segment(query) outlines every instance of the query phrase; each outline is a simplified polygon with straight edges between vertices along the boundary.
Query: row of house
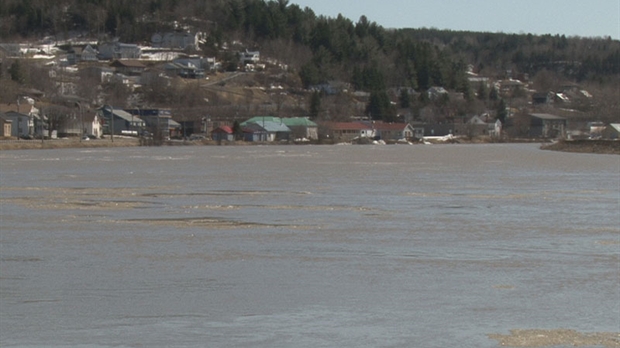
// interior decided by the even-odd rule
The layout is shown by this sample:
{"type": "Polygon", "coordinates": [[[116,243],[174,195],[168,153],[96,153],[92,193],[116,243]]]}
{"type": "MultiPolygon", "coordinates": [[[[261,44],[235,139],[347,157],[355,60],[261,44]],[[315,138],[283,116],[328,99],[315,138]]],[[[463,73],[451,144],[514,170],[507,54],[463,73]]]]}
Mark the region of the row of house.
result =
{"type": "Polygon", "coordinates": [[[34,103],[16,104],[0,104],[0,122],[2,126],[0,137],[29,138],[42,135],[46,137],[91,135],[95,137],[99,137],[103,134],[100,126],[101,122],[97,115],[86,110],[81,110],[81,104],[73,102],[67,114],[62,117],[62,120],[56,123],[57,128],[52,132],[48,129],[49,121],[49,112],[45,108],[54,106],[46,104],[35,106],[34,103]]]}
{"type": "MultiPolygon", "coordinates": [[[[78,108],[64,119],[60,129],[55,130],[59,136],[80,136],[87,135],[97,137],[108,134],[139,136],[148,133],[157,132],[165,137],[178,137],[191,135],[192,130],[209,131],[212,139],[218,141],[230,141],[238,139],[253,142],[267,142],[304,139],[313,140],[322,138],[337,142],[349,142],[359,138],[380,139],[387,141],[398,141],[404,139],[421,139],[425,137],[440,137],[448,135],[461,136],[483,136],[500,137],[503,127],[499,120],[490,119],[487,115],[474,116],[465,122],[442,124],[408,123],[388,123],[380,121],[362,120],[347,122],[323,122],[318,124],[306,117],[284,117],[262,116],[254,117],[240,123],[240,134],[235,134],[232,126],[225,124],[210,129],[205,121],[189,121],[180,123],[174,120],[169,109],[146,108],[121,109],[106,105],[93,111],[82,112],[78,108]]],[[[51,136],[47,129],[47,116],[32,104],[14,105],[0,105],[0,137],[30,137],[40,135],[51,136]]],[[[537,138],[566,138],[567,119],[555,115],[534,113],[529,115],[529,136],[537,138]]],[[[620,134],[620,124],[614,123],[607,125],[592,122],[591,131],[593,138],[618,139],[620,134]]]]}
{"type": "MultiPolygon", "coordinates": [[[[179,76],[185,78],[206,78],[206,73],[217,70],[221,66],[214,57],[188,56],[188,50],[193,51],[199,46],[199,33],[171,32],[168,33],[155,33],[152,38],[152,47],[142,47],[136,44],[125,43],[117,41],[105,42],[97,44],[75,45],[66,49],[66,58],[58,58],[54,63],[63,66],[72,66],[82,62],[91,63],[102,61],[110,61],[119,74],[125,74],[129,76],[140,76],[146,69],[145,61],[155,61],[166,62],[160,67],[170,76],[179,76]]],[[[28,50],[20,44],[0,44],[0,58],[23,58],[28,50]]],[[[237,52],[241,65],[257,67],[260,60],[260,52],[247,50],[237,52]]],[[[50,53],[47,59],[53,59],[56,57],[50,53]]],[[[35,52],[42,50],[33,48],[35,52]]]]}
{"type": "Polygon", "coordinates": [[[159,134],[164,138],[178,136],[182,135],[182,125],[174,120],[173,121],[170,109],[149,108],[141,109],[142,108],[122,109],[106,105],[96,110],[101,127],[101,134],[107,134],[141,136],[146,134],[155,132],[159,134]]]}
{"type": "MultiPolygon", "coordinates": [[[[137,64],[143,55],[142,47],[134,44],[128,44],[115,41],[98,45],[98,49],[94,49],[90,44],[82,48],[78,46],[71,47],[67,52],[67,64],[74,65],[80,62],[95,62],[100,60],[111,61],[115,60],[123,62],[126,61],[133,61],[133,64],[137,64]]],[[[205,76],[196,76],[191,72],[195,70],[210,71],[217,69],[217,63],[215,57],[209,57],[191,56],[179,53],[171,56],[166,55],[170,65],[167,69],[179,70],[179,76],[196,78],[205,76]]],[[[260,51],[244,51],[238,53],[242,65],[250,64],[255,66],[260,60],[260,51]]],[[[179,48],[172,44],[167,44],[171,48],[179,48]]],[[[188,47],[194,47],[194,44],[187,44],[188,47]]],[[[185,44],[178,44],[182,46],[185,44]]]]}
{"type": "Polygon", "coordinates": [[[8,111],[0,112],[0,122],[3,126],[0,137],[28,138],[43,135],[47,137],[62,136],[88,136],[98,138],[105,134],[137,136],[149,132],[157,131],[166,137],[180,135],[181,124],[173,120],[169,110],[161,109],[123,109],[111,107],[107,105],[93,111],[82,112],[77,108],[63,119],[53,134],[47,130],[47,116],[38,114],[38,109],[21,107],[22,112],[15,111],[15,106],[0,108],[8,111]]]}
{"type": "MultiPolygon", "coordinates": [[[[318,125],[306,118],[255,117],[241,123],[244,141],[268,141],[287,140],[303,138],[312,139],[325,138],[337,142],[348,142],[362,138],[381,139],[387,141],[397,141],[405,139],[421,139],[425,137],[442,137],[448,135],[474,137],[478,136],[501,137],[503,125],[499,120],[493,119],[486,115],[472,116],[467,122],[442,124],[410,123],[388,123],[380,121],[360,120],[349,122],[323,122],[318,125]]],[[[528,131],[531,138],[565,138],[567,134],[567,119],[556,115],[537,113],[531,113],[529,117],[528,131]]],[[[231,140],[237,138],[230,126],[222,126],[214,129],[211,135],[214,140],[231,140]]],[[[619,124],[609,124],[596,131],[597,137],[608,139],[618,139],[619,124]]]]}
{"type": "Polygon", "coordinates": [[[269,142],[285,140],[318,139],[319,135],[318,129],[318,125],[307,117],[290,117],[284,118],[269,116],[257,116],[240,123],[240,134],[236,134],[231,126],[227,125],[222,125],[217,127],[211,131],[211,139],[218,141],[230,141],[241,138],[245,141],[252,142],[269,142]]]}
{"type": "Polygon", "coordinates": [[[319,125],[306,117],[297,117],[283,118],[268,116],[260,116],[252,118],[241,123],[241,134],[234,134],[232,127],[228,126],[220,126],[211,131],[211,138],[217,141],[226,140],[230,141],[242,137],[243,140],[251,142],[269,142],[285,140],[298,140],[302,139],[315,140],[320,137],[339,142],[346,142],[362,138],[392,140],[411,139],[417,137],[422,137],[423,130],[404,123],[387,123],[380,121],[329,122],[324,122],[319,125]]]}

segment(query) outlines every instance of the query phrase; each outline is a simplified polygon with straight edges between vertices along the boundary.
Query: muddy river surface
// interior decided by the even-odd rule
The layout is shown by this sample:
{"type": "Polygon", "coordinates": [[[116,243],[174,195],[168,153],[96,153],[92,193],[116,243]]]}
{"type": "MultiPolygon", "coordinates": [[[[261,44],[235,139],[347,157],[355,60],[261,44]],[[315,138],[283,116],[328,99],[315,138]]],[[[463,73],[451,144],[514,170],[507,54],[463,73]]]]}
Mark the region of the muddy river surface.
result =
{"type": "Polygon", "coordinates": [[[0,347],[358,347],[500,347],[491,336],[517,330],[574,330],[581,333],[620,332],[620,156],[563,153],[540,150],[533,144],[503,144],[499,145],[163,147],[2,151],[0,157],[0,347]]]}

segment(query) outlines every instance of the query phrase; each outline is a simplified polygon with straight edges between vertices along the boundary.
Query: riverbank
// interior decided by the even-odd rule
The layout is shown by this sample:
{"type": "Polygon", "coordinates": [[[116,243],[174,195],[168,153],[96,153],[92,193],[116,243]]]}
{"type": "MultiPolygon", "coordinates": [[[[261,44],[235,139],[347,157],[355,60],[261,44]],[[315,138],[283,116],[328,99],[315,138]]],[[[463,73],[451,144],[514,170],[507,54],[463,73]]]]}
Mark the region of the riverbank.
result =
{"type": "Polygon", "coordinates": [[[76,138],[71,138],[47,140],[43,141],[39,140],[0,140],[0,151],[5,150],[51,149],[70,148],[94,148],[117,147],[154,146],[208,146],[212,145],[241,146],[250,145],[281,144],[279,143],[259,143],[240,141],[231,142],[227,141],[218,142],[208,139],[204,139],[191,141],[177,140],[176,139],[163,141],[160,145],[153,144],[151,140],[132,137],[115,137],[113,142],[111,139],[98,139],[80,140],[76,138]]]}
{"type": "MultiPolygon", "coordinates": [[[[76,138],[47,140],[43,141],[39,140],[0,140],[0,151],[5,150],[51,149],[70,148],[91,148],[148,146],[150,146],[139,139],[131,137],[115,137],[113,142],[111,139],[80,140],[76,138]]],[[[546,150],[581,153],[608,154],[615,154],[620,155],[620,141],[602,140],[567,140],[544,144],[540,148],[546,150]]],[[[170,140],[163,142],[162,146],[200,146],[219,145],[232,146],[257,145],[257,143],[251,143],[243,141],[234,141],[236,142],[223,141],[219,143],[212,140],[203,139],[203,140],[194,141],[170,140]]],[[[458,141],[442,142],[432,142],[435,144],[446,144],[450,143],[471,144],[487,144],[490,142],[478,139],[467,140],[462,139],[458,139],[458,141]]],[[[335,144],[327,142],[305,142],[299,144],[335,144]]],[[[530,140],[515,140],[514,142],[533,142],[530,140]]],[[[272,144],[274,143],[260,143],[260,145],[272,144]]],[[[285,143],[293,145],[298,143],[285,143]]]]}
{"type": "Polygon", "coordinates": [[[607,154],[613,154],[620,155],[620,141],[608,140],[564,140],[542,145],[540,149],[567,152],[584,153],[607,154]]]}
{"type": "Polygon", "coordinates": [[[139,146],[140,144],[139,139],[131,137],[115,138],[113,142],[109,139],[81,140],[77,138],[57,139],[41,141],[42,140],[4,140],[0,141],[0,151],[5,150],[18,150],[41,149],[77,148],[90,148],[113,147],[124,147],[139,146]]]}

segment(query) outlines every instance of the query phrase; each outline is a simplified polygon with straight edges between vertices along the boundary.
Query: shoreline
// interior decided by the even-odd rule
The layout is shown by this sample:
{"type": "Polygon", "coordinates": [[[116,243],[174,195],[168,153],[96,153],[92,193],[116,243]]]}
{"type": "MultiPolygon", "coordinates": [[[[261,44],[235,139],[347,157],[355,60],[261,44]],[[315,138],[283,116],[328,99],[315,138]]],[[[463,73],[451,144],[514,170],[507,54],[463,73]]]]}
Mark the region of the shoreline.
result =
{"type": "Polygon", "coordinates": [[[110,139],[101,139],[82,141],[76,138],[77,139],[58,139],[41,141],[40,139],[36,140],[0,140],[0,151],[17,150],[32,150],[51,149],[74,148],[92,148],[115,147],[129,147],[140,146],[139,138],[115,138],[113,143],[110,139]]]}
{"type": "MultiPolygon", "coordinates": [[[[42,140],[0,140],[0,151],[21,150],[61,149],[66,148],[98,148],[121,147],[154,146],[245,146],[268,145],[336,145],[336,143],[328,142],[302,142],[298,143],[294,142],[280,143],[250,143],[243,141],[230,142],[226,141],[219,142],[211,140],[190,141],[176,140],[165,141],[160,145],[144,145],[140,138],[125,137],[117,138],[116,136],[113,142],[109,139],[100,139],[81,141],[78,139],[59,139],[40,141],[42,140]]],[[[611,154],[620,155],[620,141],[608,140],[561,140],[551,143],[543,143],[540,147],[541,150],[546,150],[577,153],[606,154],[611,154]]],[[[490,142],[476,139],[466,140],[460,139],[458,141],[436,142],[432,144],[489,144],[490,142]]],[[[500,143],[509,143],[542,142],[545,140],[540,140],[534,141],[530,139],[514,139],[511,141],[503,141],[500,143]]],[[[421,143],[409,143],[412,145],[425,145],[421,143]]]]}
{"type": "Polygon", "coordinates": [[[546,150],[566,152],[579,153],[608,154],[620,155],[620,141],[612,140],[587,140],[563,140],[547,144],[543,144],[541,147],[542,150],[546,150]]]}

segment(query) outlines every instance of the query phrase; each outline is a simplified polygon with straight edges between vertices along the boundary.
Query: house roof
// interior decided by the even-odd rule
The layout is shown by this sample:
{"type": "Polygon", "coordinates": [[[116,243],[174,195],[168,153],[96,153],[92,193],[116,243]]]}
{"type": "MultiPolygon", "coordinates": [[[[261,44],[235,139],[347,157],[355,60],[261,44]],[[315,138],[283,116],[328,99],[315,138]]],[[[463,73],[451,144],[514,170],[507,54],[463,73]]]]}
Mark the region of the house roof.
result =
{"type": "Polygon", "coordinates": [[[466,122],[471,125],[472,124],[486,124],[486,122],[479,117],[480,116],[475,115],[466,122]]]}
{"type": "Polygon", "coordinates": [[[387,123],[379,121],[375,121],[374,126],[375,129],[385,131],[401,131],[405,129],[406,127],[410,125],[406,123],[387,123]]]}
{"type": "Polygon", "coordinates": [[[140,68],[147,68],[144,64],[139,61],[135,60],[116,60],[110,64],[110,66],[115,67],[121,67],[140,68]]]}
{"type": "Polygon", "coordinates": [[[204,69],[191,65],[187,64],[171,62],[165,64],[165,69],[172,70],[187,70],[200,71],[204,71],[204,69]]]}
{"type": "Polygon", "coordinates": [[[96,50],[89,44],[87,44],[82,50],[83,54],[85,52],[92,53],[96,53],[96,50]]]}
{"type": "Polygon", "coordinates": [[[272,133],[277,132],[290,132],[291,130],[285,124],[276,122],[269,121],[261,122],[252,122],[258,125],[264,129],[268,132],[272,133]]]}
{"type": "Polygon", "coordinates": [[[245,133],[266,133],[266,130],[256,123],[250,123],[243,127],[242,131],[245,133]]]}
{"type": "Polygon", "coordinates": [[[28,103],[22,103],[18,106],[16,103],[6,104],[2,104],[4,103],[0,104],[0,112],[4,112],[6,113],[11,111],[14,112],[18,112],[18,109],[20,113],[27,114],[31,112],[33,106],[28,103]]]}
{"type": "Polygon", "coordinates": [[[317,124],[309,119],[308,117],[290,117],[286,118],[282,118],[282,123],[289,127],[317,127],[317,124]]]}
{"type": "Polygon", "coordinates": [[[19,113],[15,111],[9,111],[2,113],[4,116],[5,117],[29,117],[29,114],[19,113]]]}
{"type": "Polygon", "coordinates": [[[99,109],[103,111],[104,115],[109,115],[111,111],[115,116],[125,120],[125,121],[143,123],[144,121],[138,117],[131,114],[121,109],[114,108],[108,107],[103,107],[99,109]]]}
{"type": "Polygon", "coordinates": [[[212,133],[222,133],[233,134],[233,131],[231,127],[229,126],[220,126],[213,130],[212,133]]]}
{"type": "Polygon", "coordinates": [[[506,80],[501,81],[501,85],[504,86],[508,87],[513,86],[522,86],[523,84],[524,83],[519,80],[510,79],[506,80]]]}
{"type": "Polygon", "coordinates": [[[608,127],[615,130],[616,132],[620,133],[620,123],[610,123],[608,127]]]}
{"type": "Polygon", "coordinates": [[[549,120],[564,120],[566,119],[562,117],[549,114],[539,113],[532,113],[534,114],[530,114],[530,116],[542,119],[549,120]]]}
{"type": "Polygon", "coordinates": [[[249,119],[245,121],[240,124],[241,126],[245,126],[249,124],[250,123],[256,123],[260,125],[264,122],[270,122],[283,123],[281,118],[272,116],[257,116],[249,119]]]}
{"type": "Polygon", "coordinates": [[[271,122],[279,124],[283,124],[289,127],[299,127],[303,126],[308,127],[317,127],[317,124],[309,119],[308,117],[287,117],[283,118],[271,116],[258,116],[249,119],[240,124],[241,126],[245,126],[251,123],[255,123],[260,125],[264,122],[271,122]]]}
{"type": "Polygon", "coordinates": [[[118,109],[114,109],[113,112],[114,115],[127,121],[130,121],[138,119],[139,118],[128,113],[123,110],[118,109]]]}
{"type": "Polygon", "coordinates": [[[443,87],[439,86],[432,86],[434,87],[430,87],[428,90],[429,93],[438,94],[445,94],[449,92],[443,87]]]}

